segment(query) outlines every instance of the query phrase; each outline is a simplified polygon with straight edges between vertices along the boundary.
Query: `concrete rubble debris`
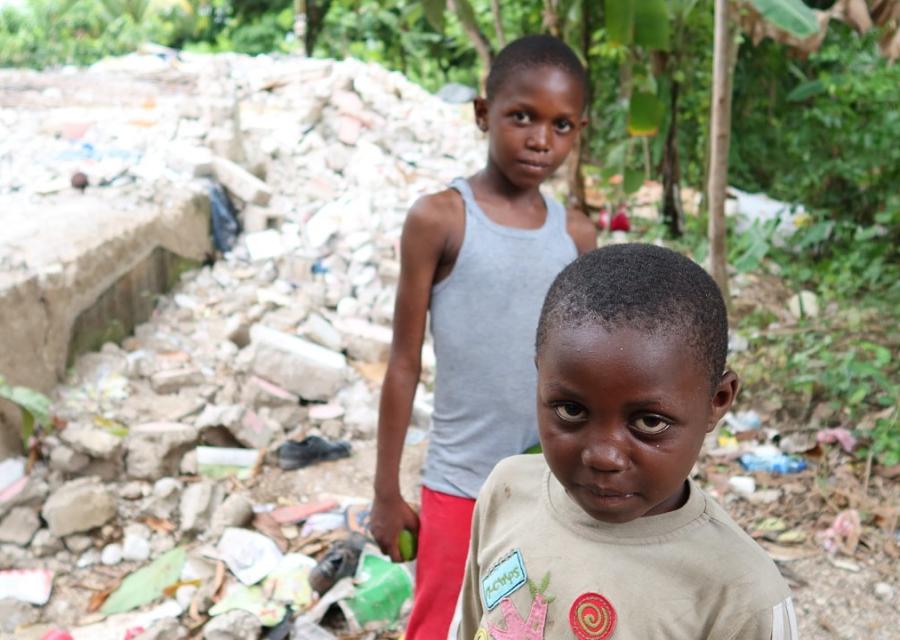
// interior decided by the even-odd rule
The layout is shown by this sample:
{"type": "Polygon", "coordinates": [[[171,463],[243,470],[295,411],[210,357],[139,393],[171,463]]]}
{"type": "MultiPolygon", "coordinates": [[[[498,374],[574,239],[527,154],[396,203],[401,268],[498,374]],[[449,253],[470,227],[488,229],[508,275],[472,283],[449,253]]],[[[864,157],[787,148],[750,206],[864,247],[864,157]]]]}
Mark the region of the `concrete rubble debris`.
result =
{"type": "Polygon", "coordinates": [[[111,520],[116,514],[116,499],[111,490],[92,478],[86,478],[71,481],[63,485],[52,494],[43,506],[42,515],[53,535],[62,537],[75,533],[85,532],[100,526],[111,520]]]}
{"type": "Polygon", "coordinates": [[[262,626],[260,620],[252,614],[242,610],[237,609],[213,618],[204,628],[203,640],[254,640],[260,637],[262,626]]]}
{"type": "Polygon", "coordinates": [[[132,427],[126,439],[127,456],[126,460],[128,476],[141,479],[154,480],[164,476],[175,475],[182,457],[198,440],[198,432],[195,427],[181,423],[157,422],[143,424],[132,427]]]}
{"type": "Polygon", "coordinates": [[[31,624],[37,621],[40,616],[40,611],[35,607],[27,603],[11,598],[0,599],[0,630],[4,633],[13,633],[19,625],[31,624]]]}
{"type": "MultiPolygon", "coordinates": [[[[18,109],[0,109],[0,120],[10,135],[0,146],[0,371],[12,381],[47,391],[65,428],[50,433],[16,503],[0,503],[0,548],[19,566],[49,567],[63,575],[78,570],[88,584],[104,584],[104,572],[136,571],[165,554],[185,547],[189,558],[177,590],[141,613],[142,639],[187,637],[186,612],[206,613],[214,603],[217,562],[227,557],[226,582],[262,583],[285,556],[276,544],[298,543],[301,521],[253,531],[277,505],[262,506],[253,478],[279,472],[277,449],[312,435],[361,447],[374,447],[380,379],[388,359],[399,262],[399,238],[408,208],[417,197],[481,166],[486,148],[455,133],[471,124],[470,107],[447,104],[395,73],[355,61],[207,55],[179,52],[177,67],[138,54],[105,61],[88,70],[38,73],[0,70],[0,92],[24,86],[18,109]],[[123,282],[135,290],[161,272],[172,281],[151,290],[144,313],[135,316],[113,343],[78,342],[109,333],[95,322],[109,309],[93,302],[123,282]],[[211,251],[209,186],[216,182],[232,196],[243,230],[233,247],[211,264],[198,266],[211,251]],[[68,178],[78,170],[87,174],[89,186],[73,201],[68,178]],[[29,240],[39,229],[55,230],[40,247],[29,240]],[[22,171],[8,171],[8,149],[15,149],[22,171]],[[122,95],[122,106],[105,108],[111,94],[122,95]],[[115,69],[141,69],[136,82],[115,69]]],[[[260,619],[244,610],[214,615],[201,631],[206,640],[250,639],[261,635],[260,619]]],[[[94,625],[73,629],[87,613],[55,590],[44,609],[28,604],[26,624],[52,621],[93,638],[94,625]]],[[[423,383],[416,396],[413,422],[424,430],[430,417],[434,359],[428,335],[423,353],[423,383]]],[[[0,414],[0,459],[16,449],[15,416],[0,414]]],[[[328,485],[302,486],[304,504],[328,485]]],[[[333,637],[315,622],[309,637],[333,637]]]]}

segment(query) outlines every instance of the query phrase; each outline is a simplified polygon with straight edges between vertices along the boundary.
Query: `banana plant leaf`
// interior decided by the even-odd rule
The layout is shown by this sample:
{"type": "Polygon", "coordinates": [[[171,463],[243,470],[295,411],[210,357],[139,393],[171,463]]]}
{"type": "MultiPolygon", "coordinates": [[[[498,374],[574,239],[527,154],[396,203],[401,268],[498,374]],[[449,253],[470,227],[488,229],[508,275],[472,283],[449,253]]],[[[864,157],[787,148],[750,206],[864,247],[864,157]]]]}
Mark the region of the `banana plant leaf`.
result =
{"type": "Polygon", "coordinates": [[[626,46],[632,43],[634,31],[635,9],[635,0],[605,0],[605,24],[609,41],[613,44],[619,46],[626,46]]]}
{"type": "Polygon", "coordinates": [[[749,0],[749,2],[768,22],[798,38],[807,38],[819,32],[819,26],[814,11],[808,7],[800,0],[749,0]]]}
{"type": "Polygon", "coordinates": [[[634,92],[631,97],[629,107],[627,129],[630,136],[655,136],[658,132],[661,123],[664,110],[664,105],[655,94],[644,92],[634,92]]]}
{"type": "Polygon", "coordinates": [[[668,51],[670,47],[670,20],[666,0],[640,0],[634,2],[634,43],[653,50],[668,51]]]}

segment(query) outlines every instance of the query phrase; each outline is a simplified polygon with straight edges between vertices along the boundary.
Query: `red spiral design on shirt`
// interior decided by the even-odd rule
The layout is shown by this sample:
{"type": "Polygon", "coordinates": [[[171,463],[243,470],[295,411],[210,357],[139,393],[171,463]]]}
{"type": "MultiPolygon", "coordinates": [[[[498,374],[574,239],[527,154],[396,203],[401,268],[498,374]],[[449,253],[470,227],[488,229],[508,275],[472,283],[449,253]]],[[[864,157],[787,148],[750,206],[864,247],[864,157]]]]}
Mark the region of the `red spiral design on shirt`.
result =
{"type": "Polygon", "coordinates": [[[571,628],[579,640],[605,640],[611,636],[615,628],[617,618],[616,613],[610,602],[603,596],[596,593],[589,592],[581,595],[573,602],[569,614],[569,620],[571,628]]]}

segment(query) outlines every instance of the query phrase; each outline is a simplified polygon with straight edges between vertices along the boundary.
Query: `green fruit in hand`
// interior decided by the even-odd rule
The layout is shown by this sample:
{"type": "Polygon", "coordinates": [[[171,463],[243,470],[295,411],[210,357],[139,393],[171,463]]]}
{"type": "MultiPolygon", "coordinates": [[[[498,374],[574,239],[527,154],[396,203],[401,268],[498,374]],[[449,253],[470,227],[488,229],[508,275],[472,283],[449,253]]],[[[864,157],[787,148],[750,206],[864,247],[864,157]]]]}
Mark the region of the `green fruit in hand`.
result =
{"type": "Polygon", "coordinates": [[[398,539],[398,545],[401,557],[404,562],[408,562],[412,560],[416,557],[416,539],[410,531],[404,528],[400,533],[398,539]]]}

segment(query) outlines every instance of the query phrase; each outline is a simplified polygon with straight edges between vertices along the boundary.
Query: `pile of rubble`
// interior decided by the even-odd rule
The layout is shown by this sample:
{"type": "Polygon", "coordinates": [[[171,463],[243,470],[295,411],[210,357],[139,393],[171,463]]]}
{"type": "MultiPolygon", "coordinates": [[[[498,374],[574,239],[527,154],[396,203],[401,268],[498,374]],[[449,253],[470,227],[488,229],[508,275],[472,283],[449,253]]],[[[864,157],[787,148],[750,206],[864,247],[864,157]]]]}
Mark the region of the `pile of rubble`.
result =
{"type": "MultiPolygon", "coordinates": [[[[401,610],[374,620],[353,603],[365,584],[347,568],[320,594],[310,589],[307,578],[333,546],[354,531],[365,533],[365,500],[323,495],[329,487],[293,485],[295,494],[276,493],[271,479],[292,474],[278,454],[285,442],[310,438],[328,447],[373,448],[379,392],[390,345],[390,327],[399,268],[398,242],[406,210],[415,198],[479,167],[485,152],[466,107],[446,104],[394,73],[354,61],[252,58],[227,56],[133,57],[104,62],[98,69],[70,74],[84,80],[120,67],[232,100],[179,100],[171,109],[179,114],[172,135],[140,140],[140,152],[89,165],[103,176],[87,174],[93,189],[110,189],[120,198],[149,198],[164,204],[167,190],[208,190],[210,180],[225,186],[245,230],[219,261],[184,274],[171,294],[160,298],[153,316],[122,343],[80,356],[52,397],[56,428],[40,442],[41,459],[29,468],[21,458],[0,462],[0,632],[41,639],[50,628],[64,628],[74,639],[201,637],[213,640],[257,638],[269,626],[269,637],[334,637],[318,624],[331,604],[340,606],[344,627],[376,633],[397,623],[401,610]],[[192,113],[195,104],[217,104],[219,109],[192,113]]],[[[5,179],[0,194],[51,198],[60,192],[62,170],[46,161],[32,165],[45,173],[41,180],[5,179]]],[[[426,344],[423,382],[416,397],[413,434],[423,438],[430,417],[433,356],[426,344]]],[[[356,546],[353,566],[384,561],[368,547],[356,546]]]]}

